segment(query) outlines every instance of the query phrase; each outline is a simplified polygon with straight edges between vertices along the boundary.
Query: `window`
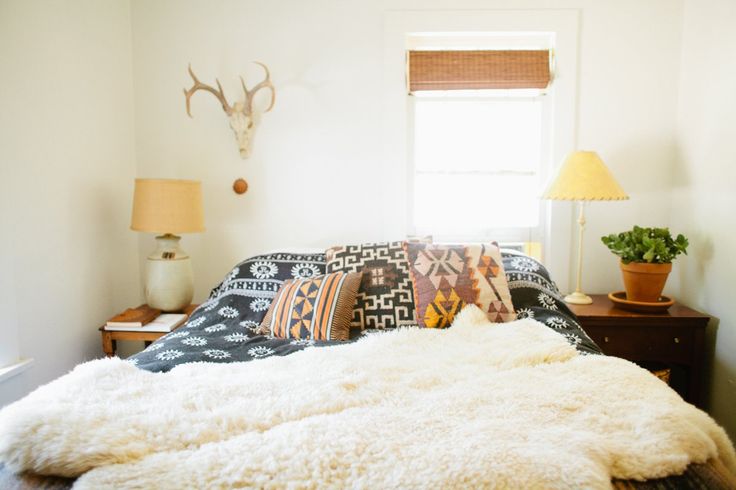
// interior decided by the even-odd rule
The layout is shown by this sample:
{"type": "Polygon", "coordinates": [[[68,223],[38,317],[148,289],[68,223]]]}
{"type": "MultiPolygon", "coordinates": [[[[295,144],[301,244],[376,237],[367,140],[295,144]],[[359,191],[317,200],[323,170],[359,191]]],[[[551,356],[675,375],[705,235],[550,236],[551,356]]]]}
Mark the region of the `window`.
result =
{"type": "MultiPolygon", "coordinates": [[[[432,234],[439,241],[476,241],[494,239],[506,242],[539,242],[543,235],[546,209],[539,197],[551,158],[550,150],[551,130],[548,59],[542,57],[546,74],[539,69],[525,70],[524,65],[539,68],[540,50],[444,51],[425,50],[420,69],[412,66],[416,51],[410,51],[409,84],[414,89],[409,97],[410,141],[413,165],[410,180],[409,218],[411,231],[416,234],[432,234]],[[484,69],[500,60],[504,65],[489,75],[484,69]],[[534,77],[525,76],[525,71],[533,73],[534,77]]],[[[453,36],[444,34],[432,43],[434,49],[453,36]]],[[[433,37],[425,33],[420,36],[422,43],[433,37]]]]}

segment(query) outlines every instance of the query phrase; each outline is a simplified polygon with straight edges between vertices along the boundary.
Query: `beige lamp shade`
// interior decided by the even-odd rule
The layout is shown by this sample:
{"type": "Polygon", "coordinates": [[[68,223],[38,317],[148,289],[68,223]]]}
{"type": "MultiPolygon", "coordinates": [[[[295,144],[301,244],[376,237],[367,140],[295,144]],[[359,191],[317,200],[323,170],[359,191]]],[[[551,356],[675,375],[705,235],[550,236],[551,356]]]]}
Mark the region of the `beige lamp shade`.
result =
{"type": "Polygon", "coordinates": [[[201,188],[201,183],[197,181],[166,179],[136,179],[135,186],[131,226],[131,230],[146,232],[175,234],[200,232],[204,231],[204,223],[201,188]]]}
{"type": "Polygon", "coordinates": [[[625,200],[629,198],[595,151],[575,151],[567,156],[556,177],[550,184],[543,194],[542,199],[559,200],[591,201],[602,200],[625,200]]]}

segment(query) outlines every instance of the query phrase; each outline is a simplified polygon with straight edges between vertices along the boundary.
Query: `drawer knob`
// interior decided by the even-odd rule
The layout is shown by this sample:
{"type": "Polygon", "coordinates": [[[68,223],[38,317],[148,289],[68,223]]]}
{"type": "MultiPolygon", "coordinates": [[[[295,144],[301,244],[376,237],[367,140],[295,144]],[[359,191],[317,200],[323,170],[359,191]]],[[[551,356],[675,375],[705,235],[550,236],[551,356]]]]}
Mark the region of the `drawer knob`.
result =
{"type": "Polygon", "coordinates": [[[679,344],[680,342],[680,341],[679,337],[675,337],[674,340],[675,343],[679,344]]]}
{"type": "Polygon", "coordinates": [[[609,343],[609,337],[607,336],[604,337],[604,342],[607,343],[609,343]]]}

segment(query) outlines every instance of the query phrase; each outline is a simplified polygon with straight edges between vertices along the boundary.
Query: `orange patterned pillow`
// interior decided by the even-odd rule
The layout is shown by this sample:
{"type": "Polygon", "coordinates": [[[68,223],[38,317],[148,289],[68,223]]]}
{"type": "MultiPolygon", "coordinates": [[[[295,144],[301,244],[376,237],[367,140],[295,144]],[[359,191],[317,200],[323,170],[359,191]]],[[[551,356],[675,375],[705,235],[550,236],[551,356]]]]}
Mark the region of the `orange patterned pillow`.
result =
{"type": "Polygon", "coordinates": [[[348,340],[355,299],[361,280],[361,273],[337,272],[311,278],[287,280],[279,290],[272,302],[268,312],[259,329],[259,333],[271,335],[278,338],[308,339],[317,340],[348,340]]]}
{"type": "Polygon", "coordinates": [[[451,325],[455,315],[467,304],[475,304],[485,312],[491,321],[498,322],[512,321],[516,318],[499,248],[495,243],[478,245],[437,245],[414,243],[405,243],[414,290],[414,298],[417,308],[417,319],[420,326],[432,328],[445,328],[451,325]]]}

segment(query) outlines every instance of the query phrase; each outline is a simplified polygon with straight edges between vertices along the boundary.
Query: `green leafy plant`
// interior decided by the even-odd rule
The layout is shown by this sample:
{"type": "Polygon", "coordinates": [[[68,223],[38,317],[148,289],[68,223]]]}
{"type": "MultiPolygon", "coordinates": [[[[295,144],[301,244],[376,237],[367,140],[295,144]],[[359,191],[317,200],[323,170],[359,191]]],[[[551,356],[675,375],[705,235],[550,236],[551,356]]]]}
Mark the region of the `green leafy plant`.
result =
{"type": "Polygon", "coordinates": [[[669,263],[681,253],[687,254],[686,249],[689,244],[686,237],[679,233],[674,240],[668,228],[646,228],[634,226],[633,230],[601,237],[602,242],[616,255],[620,256],[623,263],[637,262],[656,263],[669,263]]]}

